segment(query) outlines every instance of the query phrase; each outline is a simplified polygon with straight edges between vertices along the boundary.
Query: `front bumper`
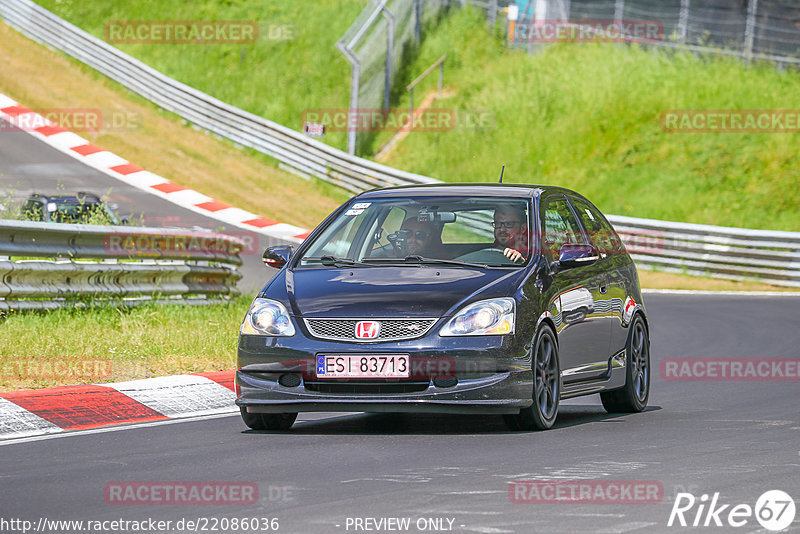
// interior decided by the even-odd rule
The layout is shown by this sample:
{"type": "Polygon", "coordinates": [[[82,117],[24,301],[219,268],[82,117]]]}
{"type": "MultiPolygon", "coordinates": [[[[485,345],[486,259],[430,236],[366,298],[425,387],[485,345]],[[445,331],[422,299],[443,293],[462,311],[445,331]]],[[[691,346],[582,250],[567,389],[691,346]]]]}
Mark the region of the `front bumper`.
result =
{"type": "Polygon", "coordinates": [[[275,413],[321,411],[470,413],[474,414],[515,413],[532,404],[532,376],[529,346],[518,346],[514,336],[484,336],[443,338],[434,333],[417,340],[389,343],[362,344],[319,340],[300,335],[287,338],[260,336],[240,336],[238,353],[239,369],[236,374],[237,404],[253,413],[275,413]],[[411,364],[413,377],[406,379],[382,379],[360,380],[353,379],[317,380],[315,373],[316,353],[378,354],[408,354],[411,364]],[[299,386],[282,386],[280,379],[288,375],[299,377],[299,386]],[[442,377],[450,379],[449,387],[442,387],[442,377]]]}

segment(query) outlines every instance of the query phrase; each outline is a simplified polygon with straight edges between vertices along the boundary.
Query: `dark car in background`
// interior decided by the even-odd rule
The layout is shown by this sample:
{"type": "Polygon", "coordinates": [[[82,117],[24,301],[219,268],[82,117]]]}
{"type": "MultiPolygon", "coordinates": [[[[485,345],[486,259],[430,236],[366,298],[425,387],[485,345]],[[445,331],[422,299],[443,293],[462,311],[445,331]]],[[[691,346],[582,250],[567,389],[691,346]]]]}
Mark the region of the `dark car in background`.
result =
{"type": "Polygon", "coordinates": [[[635,266],[616,232],[595,206],[576,192],[556,187],[503,184],[401,186],[362,193],[338,208],[295,250],[288,246],[269,247],[263,256],[267,264],[280,269],[255,298],[242,323],[238,342],[237,401],[245,424],[253,429],[289,429],[301,411],[414,412],[501,414],[512,429],[548,429],[556,420],[561,399],[598,393],[608,412],[640,412],[648,402],[650,380],[649,329],[635,266]]]}
{"type": "Polygon", "coordinates": [[[63,194],[55,195],[33,194],[22,204],[21,210],[23,219],[33,221],[45,222],[86,224],[90,223],[99,224],[124,225],[128,223],[127,218],[120,218],[114,211],[102,198],[95,194],[84,192],[73,194],[63,194]]]}

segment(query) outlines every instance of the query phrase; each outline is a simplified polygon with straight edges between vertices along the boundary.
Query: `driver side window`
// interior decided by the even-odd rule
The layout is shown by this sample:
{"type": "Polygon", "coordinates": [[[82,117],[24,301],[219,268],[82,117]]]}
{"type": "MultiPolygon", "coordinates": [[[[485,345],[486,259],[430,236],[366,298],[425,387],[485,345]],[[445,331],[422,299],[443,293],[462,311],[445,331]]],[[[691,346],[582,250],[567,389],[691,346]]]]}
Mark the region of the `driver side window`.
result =
{"type": "Polygon", "coordinates": [[[373,235],[371,248],[368,257],[380,257],[391,256],[393,253],[391,245],[388,240],[387,236],[399,230],[407,215],[406,211],[397,207],[393,207],[389,212],[384,219],[376,221],[376,225],[372,234],[373,235]]]}
{"type": "Polygon", "coordinates": [[[544,219],[544,251],[550,258],[557,258],[561,247],[565,244],[582,243],[582,234],[578,223],[564,198],[556,198],[548,201],[546,205],[544,219]]]}

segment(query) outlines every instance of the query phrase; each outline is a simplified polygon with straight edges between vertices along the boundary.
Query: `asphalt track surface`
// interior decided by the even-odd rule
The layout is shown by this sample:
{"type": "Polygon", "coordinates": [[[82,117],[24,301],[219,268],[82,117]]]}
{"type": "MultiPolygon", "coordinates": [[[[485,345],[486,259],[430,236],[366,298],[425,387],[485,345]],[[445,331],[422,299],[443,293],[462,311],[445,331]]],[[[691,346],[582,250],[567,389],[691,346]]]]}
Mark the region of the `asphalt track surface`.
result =
{"type": "Polygon", "coordinates": [[[195,227],[220,231],[243,239],[247,245],[241,256],[244,263],[240,269],[243,277],[238,286],[243,293],[256,292],[276,271],[265,267],[260,259],[265,247],[288,242],[236,227],[227,226],[222,222],[199,214],[115,179],[53,148],[25,132],[15,131],[0,119],[0,193],[3,197],[10,194],[20,203],[32,193],[53,194],[68,194],[83,191],[107,196],[109,203],[117,205],[117,213],[145,226],[190,228],[195,227]]]}
{"type": "MultiPolygon", "coordinates": [[[[330,414],[302,414],[290,433],[247,431],[238,415],[51,438],[0,445],[0,518],[99,520],[170,520],[206,518],[278,518],[280,533],[368,532],[354,527],[355,518],[411,518],[408,532],[433,531],[416,528],[419,518],[438,518],[454,532],[513,533],[610,532],[767,532],[751,516],[744,527],[666,527],[676,493],[686,490],[696,495],[720,493],[719,504],[754,504],[766,490],[781,489],[800,502],[800,389],[798,381],[666,381],[658,372],[662,358],[797,358],[800,335],[796,315],[800,307],[799,297],[650,295],[645,299],[651,323],[652,388],[649,406],[644,414],[606,415],[596,396],[567,400],[552,431],[510,433],[498,416],[330,414]],[[121,481],[232,481],[256,483],[260,494],[256,505],[114,505],[104,501],[104,485],[121,481]],[[663,501],[653,504],[515,504],[508,497],[509,481],[552,480],[654,481],[663,484],[663,501]]],[[[800,532],[800,512],[788,531],[800,532]]],[[[697,505],[685,514],[690,523],[697,511],[697,505]]]]}

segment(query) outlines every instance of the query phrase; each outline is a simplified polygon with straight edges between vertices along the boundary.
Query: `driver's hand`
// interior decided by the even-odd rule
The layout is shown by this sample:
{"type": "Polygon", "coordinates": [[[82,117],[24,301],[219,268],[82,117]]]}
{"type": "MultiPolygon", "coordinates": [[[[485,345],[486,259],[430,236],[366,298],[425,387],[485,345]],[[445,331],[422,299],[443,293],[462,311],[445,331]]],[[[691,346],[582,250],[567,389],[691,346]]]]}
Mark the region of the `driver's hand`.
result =
{"type": "Polygon", "coordinates": [[[511,260],[511,261],[516,262],[524,261],[523,255],[518,251],[514,249],[510,248],[505,248],[503,252],[504,256],[511,260]]]}

